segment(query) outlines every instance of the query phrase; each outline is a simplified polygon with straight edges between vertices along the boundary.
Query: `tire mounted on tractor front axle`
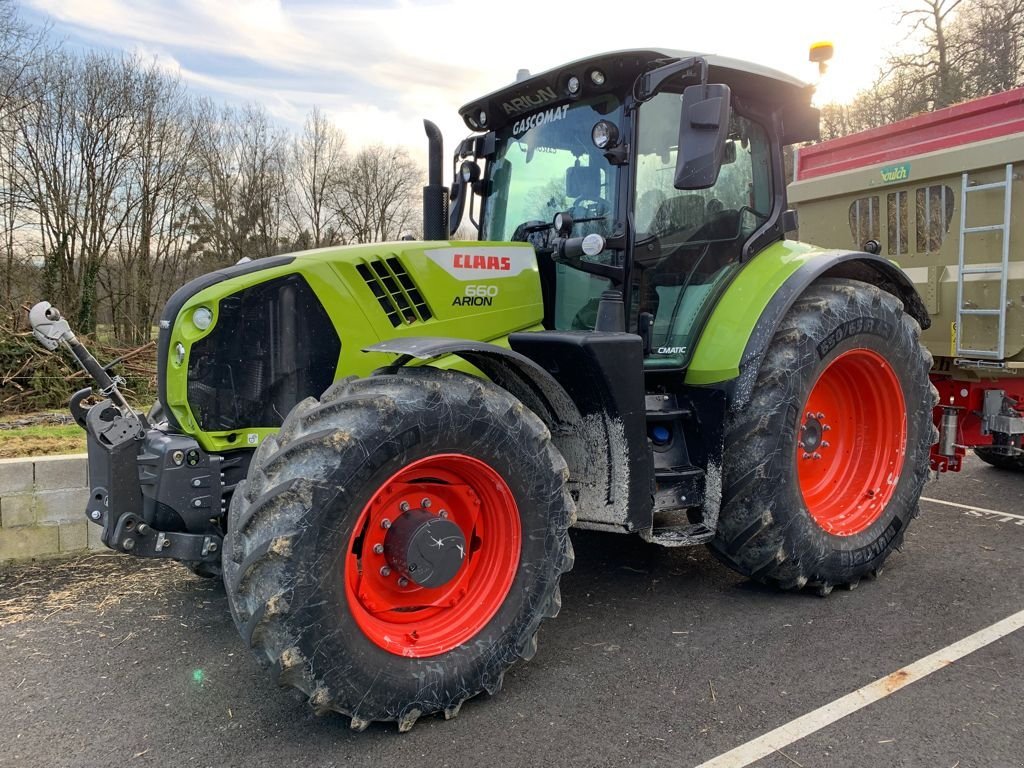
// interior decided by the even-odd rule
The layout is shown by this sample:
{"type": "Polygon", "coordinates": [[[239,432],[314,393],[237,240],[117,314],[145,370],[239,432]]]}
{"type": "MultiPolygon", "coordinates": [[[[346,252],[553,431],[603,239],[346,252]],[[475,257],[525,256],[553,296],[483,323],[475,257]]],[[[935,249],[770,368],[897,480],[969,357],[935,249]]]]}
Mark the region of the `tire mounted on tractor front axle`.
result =
{"type": "Polygon", "coordinates": [[[539,418],[506,392],[488,382],[455,372],[421,368],[337,382],[318,401],[311,397],[295,406],[276,437],[268,437],[256,452],[247,479],[232,497],[224,555],[225,582],[234,622],[259,659],[273,668],[280,682],[302,690],[317,713],[336,711],[350,716],[352,729],[361,730],[372,721],[397,721],[400,730],[409,730],[419,716],[439,712],[454,716],[465,699],[500,688],[504,672],[518,658],[532,656],[541,619],[556,615],[560,606],[559,579],[572,566],[573,554],[567,531],[575,511],[565,484],[569,470],[539,418]]]}
{"type": "Polygon", "coordinates": [[[784,588],[813,587],[825,595],[835,586],[855,587],[863,577],[877,575],[889,553],[901,546],[907,525],[918,513],[919,498],[928,472],[930,447],[938,437],[930,416],[938,396],[928,377],[932,357],[919,342],[920,327],[894,296],[866,283],[847,279],[822,279],[813,284],[792,306],[774,336],[761,365],[748,405],[728,416],[723,468],[722,506],[717,534],[709,546],[718,558],[746,576],[784,588]]]}

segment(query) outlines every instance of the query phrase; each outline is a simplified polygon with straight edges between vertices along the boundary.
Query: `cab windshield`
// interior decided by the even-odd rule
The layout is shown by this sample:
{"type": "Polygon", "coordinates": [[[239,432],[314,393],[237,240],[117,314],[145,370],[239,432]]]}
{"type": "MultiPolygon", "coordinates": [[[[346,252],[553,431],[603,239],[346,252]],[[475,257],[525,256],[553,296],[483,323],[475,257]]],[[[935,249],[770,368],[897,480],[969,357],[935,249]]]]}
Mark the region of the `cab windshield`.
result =
{"type": "Polygon", "coordinates": [[[490,185],[483,235],[487,241],[509,241],[520,227],[531,222],[551,222],[556,212],[569,211],[575,220],[593,219],[586,231],[609,233],[613,227],[615,194],[618,169],[609,163],[591,141],[591,129],[602,118],[620,123],[621,108],[616,98],[606,95],[570,104],[556,106],[516,120],[498,133],[496,157],[489,167],[490,185]]]}
{"type": "MultiPolygon", "coordinates": [[[[592,142],[591,131],[596,122],[604,118],[621,126],[621,104],[614,95],[603,95],[574,103],[551,107],[517,119],[497,134],[496,156],[488,166],[489,190],[482,225],[484,241],[527,240],[530,232],[551,223],[556,213],[569,211],[574,220],[573,236],[598,233],[608,237],[615,229],[618,168],[610,164],[592,142]]],[[[609,280],[558,263],[550,279],[555,297],[548,320],[557,329],[591,329],[596,313],[596,298],[611,286],[609,280]]],[[[608,265],[619,256],[610,250],[592,258],[608,265]]]]}

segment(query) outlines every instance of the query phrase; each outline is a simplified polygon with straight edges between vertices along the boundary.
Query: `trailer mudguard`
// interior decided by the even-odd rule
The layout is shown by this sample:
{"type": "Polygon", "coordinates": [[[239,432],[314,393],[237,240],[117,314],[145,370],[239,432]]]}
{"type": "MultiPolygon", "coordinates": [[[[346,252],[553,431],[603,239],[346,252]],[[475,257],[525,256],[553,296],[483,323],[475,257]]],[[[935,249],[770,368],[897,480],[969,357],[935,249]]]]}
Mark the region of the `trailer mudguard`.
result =
{"type": "Polygon", "coordinates": [[[715,307],[699,339],[685,378],[686,384],[697,386],[731,383],[731,408],[743,407],[747,401],[761,361],[776,330],[792,304],[812,282],[821,277],[846,277],[871,283],[901,299],[907,312],[925,329],[930,325],[929,315],[913,284],[893,261],[863,252],[823,249],[794,241],[779,241],[762,250],[741,269],[715,307]]]}

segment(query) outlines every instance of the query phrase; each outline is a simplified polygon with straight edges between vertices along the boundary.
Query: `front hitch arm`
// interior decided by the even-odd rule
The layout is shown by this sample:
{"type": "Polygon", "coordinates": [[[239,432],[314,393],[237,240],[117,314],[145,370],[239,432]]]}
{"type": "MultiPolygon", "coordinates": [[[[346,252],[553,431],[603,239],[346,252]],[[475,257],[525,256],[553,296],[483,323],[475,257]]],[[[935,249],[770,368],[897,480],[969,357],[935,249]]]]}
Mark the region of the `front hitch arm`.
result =
{"type": "Polygon", "coordinates": [[[150,428],[147,418],[132,409],[117,386],[124,381],[110,372],[80,343],[57,308],[42,301],[30,310],[29,317],[35,337],[51,352],[64,345],[93,379],[103,399],[90,407],[84,401],[94,393],[88,386],[74,393],[69,405],[76,422],[85,429],[88,439],[90,492],[85,511],[89,521],[102,527],[101,539],[109,548],[143,557],[171,558],[187,562],[219,563],[222,538],[216,530],[160,530],[154,527],[156,506],[174,510],[171,501],[180,499],[201,519],[209,521],[222,497],[221,458],[204,454],[192,438],[180,435],[168,435],[150,428]],[[143,486],[151,490],[144,495],[143,486]]]}
{"type": "Polygon", "coordinates": [[[79,341],[58,309],[44,300],[32,307],[29,313],[29,320],[35,337],[47,350],[54,351],[62,345],[69,350],[83,369],[93,378],[100,393],[109,400],[114,409],[100,409],[95,418],[80,420],[82,395],[81,391],[74,394],[72,411],[77,421],[102,443],[112,447],[131,440],[144,438],[148,424],[143,416],[132,409],[117,386],[125,381],[120,377],[113,377],[79,341]]]}

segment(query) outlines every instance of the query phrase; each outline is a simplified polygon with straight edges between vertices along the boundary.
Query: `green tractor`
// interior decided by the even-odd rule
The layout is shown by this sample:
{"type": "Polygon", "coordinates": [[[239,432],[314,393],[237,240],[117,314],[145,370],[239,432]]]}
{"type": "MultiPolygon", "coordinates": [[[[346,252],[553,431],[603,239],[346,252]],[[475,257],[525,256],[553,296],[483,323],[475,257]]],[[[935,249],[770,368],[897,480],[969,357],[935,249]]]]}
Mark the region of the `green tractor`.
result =
{"type": "Polygon", "coordinates": [[[916,514],[933,441],[930,357],[918,340],[929,313],[897,265],[869,253],[821,249],[786,239],[796,220],[787,208],[782,146],[818,136],[812,88],[780,72],[725,58],[651,49],[599,55],[531,76],[467,104],[460,113],[473,133],[455,151],[451,189],[443,186],[441,134],[427,122],[431,164],[424,194],[425,240],[338,247],[242,263],[195,279],[172,295],[159,323],[159,402],[147,417],[130,409],[109,374],[82,348],[56,309],[43,302],[30,313],[36,334],[48,347],[68,346],[97,381],[103,401],[87,407],[88,388],[73,396],[70,410],[88,433],[91,493],[86,512],[109,548],[139,556],[173,558],[204,575],[222,577],[240,635],[281,683],[301,689],[316,712],[340,711],[357,731],[374,721],[395,721],[403,732],[428,713],[454,717],[466,698],[497,691],[510,664],[535,653],[539,626],[560,608],[559,579],[574,563],[569,527],[633,534],[667,547],[703,545],[745,577],[786,589],[832,590],[877,575],[916,514]],[[448,240],[467,215],[479,232],[479,242],[448,240]]]}

